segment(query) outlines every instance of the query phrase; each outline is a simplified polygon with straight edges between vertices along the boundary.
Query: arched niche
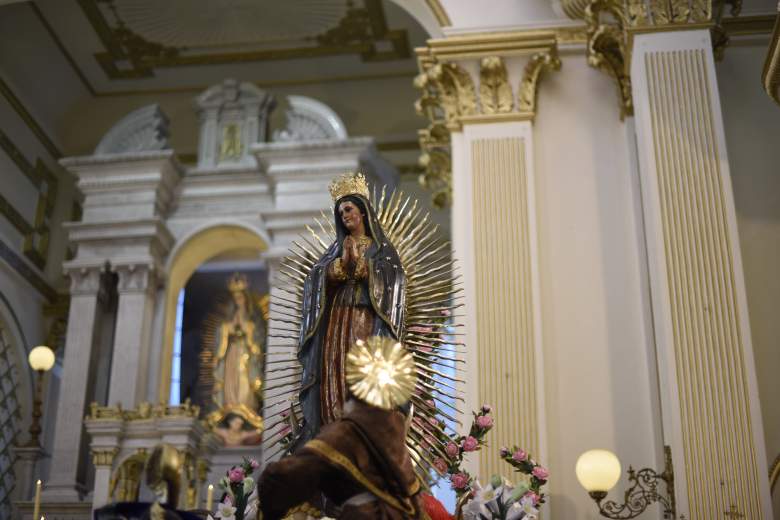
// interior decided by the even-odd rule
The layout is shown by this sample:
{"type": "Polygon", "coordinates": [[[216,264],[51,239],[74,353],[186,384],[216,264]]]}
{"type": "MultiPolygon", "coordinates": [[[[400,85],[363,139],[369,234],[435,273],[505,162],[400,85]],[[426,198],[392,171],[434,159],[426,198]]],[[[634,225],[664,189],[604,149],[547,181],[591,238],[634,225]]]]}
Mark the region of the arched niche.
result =
{"type": "Polygon", "coordinates": [[[170,384],[177,302],[178,294],[199,266],[210,259],[230,251],[240,249],[252,249],[262,252],[268,249],[269,240],[262,231],[244,223],[235,222],[212,223],[196,230],[185,237],[175,246],[169,258],[166,268],[167,280],[164,299],[164,314],[163,343],[161,351],[158,398],[158,402],[167,402],[170,394],[170,384]]]}

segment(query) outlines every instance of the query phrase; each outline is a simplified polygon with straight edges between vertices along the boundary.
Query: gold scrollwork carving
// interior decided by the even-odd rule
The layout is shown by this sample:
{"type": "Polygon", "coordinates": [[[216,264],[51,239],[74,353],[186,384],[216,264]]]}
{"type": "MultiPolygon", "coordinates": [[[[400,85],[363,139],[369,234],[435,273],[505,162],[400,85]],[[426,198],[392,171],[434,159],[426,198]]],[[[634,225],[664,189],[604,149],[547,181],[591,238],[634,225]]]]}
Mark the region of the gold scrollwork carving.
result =
{"type": "Polygon", "coordinates": [[[513,95],[511,87],[509,83],[506,67],[502,58],[498,56],[489,56],[482,59],[480,63],[480,84],[479,89],[481,109],[483,114],[490,114],[511,112],[513,108],[513,95]]]}
{"type": "Polygon", "coordinates": [[[527,64],[518,91],[518,110],[522,112],[526,112],[534,114],[536,110],[536,100],[538,89],[538,82],[541,75],[544,70],[558,71],[561,67],[561,61],[557,53],[556,47],[549,51],[541,52],[533,55],[527,64]]]}
{"type": "Polygon", "coordinates": [[[773,34],[764,66],[762,74],[762,83],[764,88],[767,93],[776,103],[780,104],[780,13],[775,22],[773,34]]]}
{"type": "Polygon", "coordinates": [[[96,402],[92,402],[89,406],[89,412],[85,419],[90,420],[124,420],[124,414],[120,404],[113,406],[101,406],[96,402]]]}

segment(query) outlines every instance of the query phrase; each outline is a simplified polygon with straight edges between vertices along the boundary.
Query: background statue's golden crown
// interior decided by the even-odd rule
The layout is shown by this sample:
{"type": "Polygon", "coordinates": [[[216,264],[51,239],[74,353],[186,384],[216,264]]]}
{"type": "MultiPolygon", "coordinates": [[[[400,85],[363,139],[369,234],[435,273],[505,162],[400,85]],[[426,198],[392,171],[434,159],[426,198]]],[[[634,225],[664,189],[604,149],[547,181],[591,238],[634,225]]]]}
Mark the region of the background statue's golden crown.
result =
{"type": "Polygon", "coordinates": [[[359,173],[346,173],[341,175],[332,181],[329,187],[330,192],[333,200],[336,201],[347,195],[360,195],[367,199],[369,198],[369,190],[367,182],[364,175],[359,173]]]}

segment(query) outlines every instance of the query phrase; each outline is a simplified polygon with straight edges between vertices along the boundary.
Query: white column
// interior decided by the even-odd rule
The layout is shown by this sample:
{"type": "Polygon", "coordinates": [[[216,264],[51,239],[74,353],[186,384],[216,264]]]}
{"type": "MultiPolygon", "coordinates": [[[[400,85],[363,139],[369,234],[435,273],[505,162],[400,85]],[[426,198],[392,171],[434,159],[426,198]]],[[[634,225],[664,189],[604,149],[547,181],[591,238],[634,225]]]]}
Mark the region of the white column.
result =
{"type": "Polygon", "coordinates": [[[518,444],[540,461],[547,461],[542,348],[533,156],[532,124],[528,119],[509,122],[476,124],[464,124],[462,134],[453,132],[453,226],[454,254],[462,268],[466,292],[467,342],[469,349],[466,381],[467,413],[484,403],[493,405],[496,424],[490,435],[491,449],[481,453],[477,474],[483,477],[505,473],[505,464],[499,458],[498,447],[518,444]]]}
{"type": "Polygon", "coordinates": [[[86,411],[90,361],[92,354],[100,284],[101,269],[97,267],[72,268],[67,272],[71,279],[71,298],[60,392],[61,398],[58,406],[55,426],[56,432],[53,448],[49,481],[43,493],[48,501],[78,501],[80,493],[84,491],[77,482],[79,464],[83,462],[80,456],[80,450],[84,433],[82,421],[86,411]]]}
{"type": "Polygon", "coordinates": [[[730,173],[710,36],[707,29],[675,32],[640,34],[635,37],[631,72],[655,332],[657,344],[665,441],[672,447],[675,470],[677,513],[690,519],[721,518],[731,512],[753,520],[772,519],[764,443],[730,173]]]}
{"type": "Polygon", "coordinates": [[[113,468],[114,458],[118,452],[118,448],[96,449],[92,448],[92,458],[95,469],[95,480],[93,490],[93,498],[92,509],[93,511],[107,505],[110,501],[110,484],[113,468]]]}
{"type": "Polygon", "coordinates": [[[148,376],[151,370],[149,362],[151,339],[151,332],[154,310],[155,273],[153,268],[146,265],[131,264],[129,265],[114,266],[119,276],[118,289],[119,294],[116,329],[114,339],[109,396],[108,405],[115,405],[119,403],[128,408],[134,407],[146,398],[148,376]]]}

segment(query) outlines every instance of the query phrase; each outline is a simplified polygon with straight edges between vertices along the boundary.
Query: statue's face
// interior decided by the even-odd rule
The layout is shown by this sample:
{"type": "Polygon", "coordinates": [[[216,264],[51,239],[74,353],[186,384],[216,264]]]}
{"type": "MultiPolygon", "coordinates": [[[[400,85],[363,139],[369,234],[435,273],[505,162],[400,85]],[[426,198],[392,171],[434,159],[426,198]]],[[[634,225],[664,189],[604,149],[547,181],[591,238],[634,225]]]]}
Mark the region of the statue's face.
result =
{"type": "Polygon", "coordinates": [[[338,211],[343,224],[347,230],[351,232],[358,229],[362,226],[364,215],[360,210],[357,205],[350,201],[346,201],[339,204],[338,211]]]}
{"type": "Polygon", "coordinates": [[[234,302],[239,308],[244,308],[246,303],[246,299],[245,294],[241,291],[233,291],[232,294],[234,302]]]}

